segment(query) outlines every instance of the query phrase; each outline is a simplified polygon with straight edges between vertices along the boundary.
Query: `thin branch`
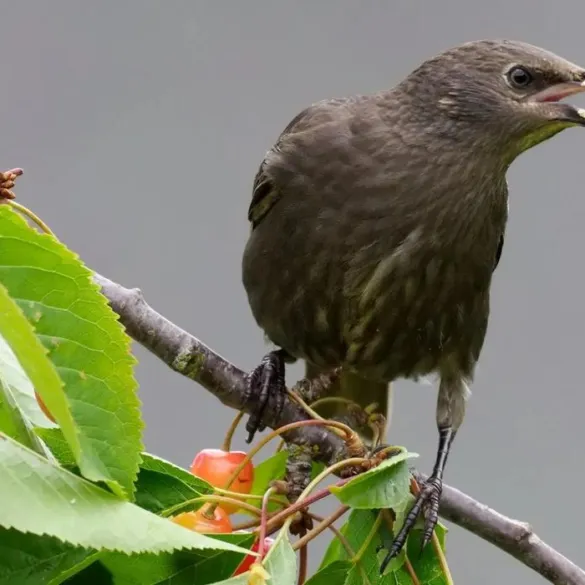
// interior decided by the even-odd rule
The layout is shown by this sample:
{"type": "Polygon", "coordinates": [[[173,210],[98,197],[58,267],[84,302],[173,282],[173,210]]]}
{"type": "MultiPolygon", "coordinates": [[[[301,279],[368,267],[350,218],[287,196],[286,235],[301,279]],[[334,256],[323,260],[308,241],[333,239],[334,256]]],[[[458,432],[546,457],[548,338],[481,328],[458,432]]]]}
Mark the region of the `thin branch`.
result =
{"type": "MultiPolygon", "coordinates": [[[[537,536],[529,524],[509,518],[451,486],[444,486],[440,506],[440,516],[471,532],[503,550],[556,585],[585,585],[585,571],[550,546],[537,536]]],[[[424,482],[425,476],[417,473],[417,478],[424,482]]]]}
{"type": "MultiPolygon", "coordinates": [[[[175,371],[199,383],[227,406],[250,413],[255,409],[254,397],[248,402],[244,400],[247,375],[193,336],[172,323],[149,306],[138,289],[128,289],[100,275],[95,275],[95,279],[130,336],[157,356],[175,371]]],[[[585,572],[580,568],[540,539],[528,524],[513,520],[505,516],[452,487],[444,486],[441,501],[441,516],[473,533],[500,548],[556,585],[585,585],[585,572]]],[[[332,432],[320,427],[303,427],[286,434],[287,441],[302,445],[311,445],[316,451],[316,458],[330,465],[346,457],[343,440],[332,432]]],[[[270,427],[275,429],[306,418],[304,411],[287,396],[283,410],[278,420],[266,421],[270,427]]],[[[417,474],[418,481],[424,481],[425,476],[417,474]]]]}
{"type": "MultiPolygon", "coordinates": [[[[238,410],[242,410],[250,414],[255,410],[256,397],[252,396],[248,402],[244,400],[247,374],[213,351],[198,339],[171,322],[151,308],[145,301],[139,289],[128,289],[96,273],[94,278],[131,337],[158,357],[173,370],[197,382],[219,399],[225,405],[238,410]]],[[[343,440],[332,432],[320,426],[290,431],[285,435],[286,440],[301,445],[309,445],[316,450],[316,458],[327,463],[335,462],[343,458],[345,448],[343,440]]],[[[287,396],[279,420],[266,421],[270,427],[276,429],[287,424],[307,419],[305,412],[287,396]]]]}

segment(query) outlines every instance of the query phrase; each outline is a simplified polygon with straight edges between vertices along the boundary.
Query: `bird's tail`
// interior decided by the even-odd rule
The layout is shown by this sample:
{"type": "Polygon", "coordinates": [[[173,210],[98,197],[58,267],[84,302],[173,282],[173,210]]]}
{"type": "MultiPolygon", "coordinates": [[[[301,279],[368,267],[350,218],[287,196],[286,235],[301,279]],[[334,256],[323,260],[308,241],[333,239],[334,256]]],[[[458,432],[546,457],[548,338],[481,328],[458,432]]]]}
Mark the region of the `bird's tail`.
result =
{"type": "MultiPolygon", "coordinates": [[[[374,412],[383,414],[387,419],[390,415],[389,408],[391,400],[390,384],[364,379],[351,372],[343,372],[340,376],[327,391],[326,396],[346,399],[338,402],[329,401],[318,408],[319,414],[327,418],[334,418],[348,423],[353,427],[355,416],[350,415],[350,401],[359,405],[363,410],[376,404],[374,412]]],[[[310,379],[319,375],[323,371],[312,364],[306,363],[306,377],[310,379]]],[[[359,428],[361,434],[371,438],[372,431],[367,428],[359,428]]]]}

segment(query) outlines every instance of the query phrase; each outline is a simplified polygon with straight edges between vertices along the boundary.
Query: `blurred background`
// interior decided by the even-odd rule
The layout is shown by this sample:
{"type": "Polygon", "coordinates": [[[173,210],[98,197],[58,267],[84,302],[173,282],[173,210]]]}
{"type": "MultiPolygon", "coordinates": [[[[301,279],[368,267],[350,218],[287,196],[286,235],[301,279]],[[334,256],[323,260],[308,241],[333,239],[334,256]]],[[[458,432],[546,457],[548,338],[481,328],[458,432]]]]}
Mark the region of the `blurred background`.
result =
{"type": "MultiPolygon", "coordinates": [[[[350,1],[205,0],[77,2],[73,0],[3,2],[0,59],[3,75],[0,168],[20,166],[26,170],[17,187],[18,198],[45,219],[56,233],[94,269],[127,286],[140,286],[152,306],[246,370],[254,366],[266,351],[261,332],[252,319],[241,282],[240,260],[248,232],[246,217],[254,174],[266,150],[293,116],[310,103],[326,97],[374,91],[394,85],[424,59],[452,45],[479,38],[510,37],[539,45],[585,65],[585,4],[579,0],[536,1],[350,1]]],[[[507,515],[530,522],[541,537],[580,565],[585,565],[582,528],[585,512],[575,496],[585,481],[583,409],[585,404],[580,368],[583,362],[585,317],[583,264],[585,199],[584,173],[585,132],[571,129],[520,158],[509,173],[511,214],[503,257],[495,276],[491,322],[466,419],[448,465],[447,481],[507,515]]],[[[146,422],[145,448],[186,467],[202,447],[218,446],[233,414],[199,386],[177,376],[140,347],[135,349],[141,361],[137,371],[146,422]]],[[[448,539],[448,555],[456,583],[533,585],[543,580],[509,556],[455,526],[448,539]]],[[[390,440],[420,453],[419,468],[431,470],[436,444],[434,388],[401,381],[397,387],[390,440]]],[[[243,431],[236,440],[243,447],[243,431]]]]}

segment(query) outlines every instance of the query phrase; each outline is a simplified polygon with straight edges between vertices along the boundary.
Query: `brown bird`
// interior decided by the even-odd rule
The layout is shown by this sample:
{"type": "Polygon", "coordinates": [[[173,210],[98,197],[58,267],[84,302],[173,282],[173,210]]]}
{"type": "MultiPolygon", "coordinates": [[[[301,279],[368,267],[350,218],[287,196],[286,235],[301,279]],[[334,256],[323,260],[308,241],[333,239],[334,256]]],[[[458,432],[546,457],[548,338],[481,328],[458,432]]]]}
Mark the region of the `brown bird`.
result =
{"type": "Polygon", "coordinates": [[[400,551],[421,509],[426,511],[423,546],[429,541],[437,521],[444,467],[453,440],[463,420],[468,390],[483,345],[488,322],[491,280],[501,255],[508,212],[507,169],[518,155],[570,126],[585,125],[585,111],[558,100],[585,89],[585,70],[543,49],[516,41],[483,40],[454,47],[423,63],[395,88],[374,94],[327,100],[313,104],[294,118],[265,157],[256,176],[249,213],[252,228],[243,259],[243,281],[255,320],[279,350],[269,353],[249,377],[249,394],[260,392],[260,408],[247,425],[252,434],[263,422],[263,417],[281,406],[285,360],[305,359],[310,373],[341,367],[343,372],[336,392],[363,405],[378,401],[384,407],[388,384],[398,378],[415,378],[435,372],[440,378],[436,416],[440,439],[435,466],[389,551],[383,566],[400,551]]]}

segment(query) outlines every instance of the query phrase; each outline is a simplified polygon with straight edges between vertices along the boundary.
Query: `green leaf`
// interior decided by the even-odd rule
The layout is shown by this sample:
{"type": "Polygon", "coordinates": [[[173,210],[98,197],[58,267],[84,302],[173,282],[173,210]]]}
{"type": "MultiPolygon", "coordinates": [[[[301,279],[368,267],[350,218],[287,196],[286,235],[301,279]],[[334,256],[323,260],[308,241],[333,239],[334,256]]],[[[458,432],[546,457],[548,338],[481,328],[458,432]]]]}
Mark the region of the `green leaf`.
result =
{"type": "MultiPolygon", "coordinates": [[[[66,585],[115,585],[112,577],[108,570],[98,560],[85,567],[81,571],[76,573],[70,578],[62,582],[66,585]]],[[[53,585],[53,583],[48,584],[53,585]]]]}
{"type": "MultiPolygon", "coordinates": [[[[262,564],[270,575],[269,582],[270,585],[296,585],[297,581],[297,575],[296,556],[287,534],[281,529],[274,543],[271,547],[262,564]]],[[[214,585],[247,585],[250,572],[249,570],[241,575],[224,580],[215,582],[214,585]]]]}
{"type": "Polygon", "coordinates": [[[304,583],[307,585],[344,585],[349,572],[353,565],[348,561],[341,561],[337,560],[330,564],[316,573],[304,583]]]}
{"type": "MultiPolygon", "coordinates": [[[[407,542],[407,553],[416,574],[422,584],[427,585],[447,585],[447,580],[442,570],[439,560],[432,543],[431,543],[421,551],[422,530],[413,530],[409,535],[407,542]]],[[[446,529],[443,525],[438,524],[435,529],[435,533],[443,550],[445,549],[445,543],[446,529]]]]}
{"type": "MultiPolygon", "coordinates": [[[[10,352],[4,351],[1,365],[5,376],[9,376],[9,368],[3,369],[11,360],[10,353],[15,357],[30,380],[40,392],[51,394],[50,409],[61,422],[62,429],[76,457],[80,458],[80,446],[65,396],[62,389],[62,383],[54,367],[47,357],[47,353],[37,338],[32,327],[27,321],[19,307],[9,296],[5,287],[0,283],[0,335],[4,341],[3,348],[9,347],[10,352]]],[[[0,219],[3,209],[7,206],[0,206],[0,219]]],[[[4,236],[0,235],[0,243],[4,236]]]]}
{"type": "MultiPolygon", "coordinates": [[[[178,551],[171,553],[132,555],[126,555],[119,553],[107,553],[103,555],[101,561],[114,577],[114,585],[194,585],[204,585],[215,582],[219,579],[226,579],[234,572],[243,559],[241,554],[223,551],[207,550],[203,551],[178,551]]],[[[248,548],[252,545],[255,537],[252,533],[246,534],[214,535],[219,540],[248,548]]]]}
{"type": "Polygon", "coordinates": [[[296,555],[289,540],[288,533],[281,529],[274,543],[269,550],[263,562],[263,564],[271,577],[271,585],[296,585],[297,581],[297,568],[296,555]]]}
{"type": "MultiPolygon", "coordinates": [[[[382,585],[414,585],[411,577],[407,570],[403,566],[397,570],[386,574],[381,578],[380,583],[382,585]]],[[[427,585],[424,581],[419,581],[421,585],[427,585]]]]}
{"type": "Polygon", "coordinates": [[[183,548],[196,549],[210,548],[231,550],[243,553],[244,550],[186,529],[166,519],[159,517],[104,490],[64,469],[53,464],[0,433],[0,501],[11,504],[0,506],[0,526],[40,535],[48,534],[70,544],[98,550],[103,549],[128,553],[170,551],[183,548]]]}
{"type": "Polygon", "coordinates": [[[151,471],[166,475],[176,479],[187,485],[196,491],[204,493],[209,493],[213,491],[213,487],[209,483],[186,470],[166,460],[154,455],[147,453],[141,453],[142,461],[140,465],[141,470],[151,471]]]}
{"type": "MultiPolygon", "coordinates": [[[[352,510],[347,520],[340,529],[341,534],[345,537],[349,545],[355,554],[359,549],[368,536],[377,516],[377,512],[366,510],[352,510]]],[[[337,560],[347,560],[350,558],[345,549],[336,537],[331,542],[321,562],[320,569],[337,560]]]]}
{"type": "Polygon", "coordinates": [[[75,255],[53,237],[33,231],[21,217],[6,206],[0,206],[0,245],[3,251],[0,280],[35,329],[19,334],[7,332],[15,316],[3,326],[0,318],[0,333],[8,342],[33,385],[61,427],[84,477],[94,481],[105,481],[113,491],[128,498],[132,496],[139,460],[142,425],[133,369],[135,361],[130,352],[130,340],[92,278],[92,274],[75,255]],[[54,368],[39,356],[47,352],[54,368]],[[64,385],[66,400],[62,391],[61,379],[64,385]]]}
{"type": "Polygon", "coordinates": [[[57,425],[48,419],[41,409],[34,394],[34,388],[8,343],[0,335],[0,372],[5,382],[8,386],[14,398],[20,409],[27,419],[36,427],[56,427],[57,425]]]}
{"type": "MultiPolygon", "coordinates": [[[[49,585],[61,585],[62,583],[66,583],[70,584],[71,580],[76,580],[77,577],[82,574],[85,576],[92,570],[87,570],[90,566],[99,564],[99,559],[103,552],[93,551],[88,556],[84,558],[78,563],[73,565],[69,568],[61,573],[55,578],[50,581],[49,585]]],[[[83,585],[90,585],[87,581],[83,585]]],[[[104,585],[101,581],[98,585],[104,585]]]]}
{"type": "MultiPolygon", "coordinates": [[[[272,481],[282,479],[286,474],[287,451],[280,451],[278,452],[255,467],[253,484],[250,493],[252,495],[263,495],[269,487],[272,481]]],[[[270,513],[282,508],[274,502],[269,502],[268,507],[270,513]]],[[[256,507],[260,508],[263,502],[258,499],[252,499],[247,502],[256,507]]],[[[287,502],[286,497],[281,495],[274,495],[275,498],[285,503],[287,502]]]]}
{"type": "MultiPolygon", "coordinates": [[[[198,478],[200,485],[195,488],[172,476],[163,473],[141,469],[137,478],[135,500],[136,504],[145,509],[158,514],[172,507],[190,500],[212,492],[213,490],[211,486],[198,478]]],[[[180,508],[181,512],[195,510],[202,506],[203,502],[193,502],[180,508]]]]}
{"type": "Polygon", "coordinates": [[[359,475],[341,487],[332,486],[331,491],[342,503],[356,509],[375,509],[392,508],[401,504],[408,496],[410,475],[406,460],[419,455],[404,451],[385,460],[375,468],[359,475]]]}
{"type": "Polygon", "coordinates": [[[42,583],[49,583],[52,579],[91,556],[92,552],[85,549],[71,546],[51,537],[28,534],[24,534],[12,529],[0,528],[0,585],[38,585],[42,583]]]}
{"type": "Polygon", "coordinates": [[[72,452],[60,428],[43,428],[37,427],[35,430],[36,434],[43,440],[53,455],[57,460],[61,466],[71,468],[76,467],[76,462],[72,452]]]}
{"type": "MultiPolygon", "coordinates": [[[[213,492],[213,488],[210,484],[187,471],[161,458],[144,453],[136,485],[136,504],[155,513],[160,513],[174,506],[194,498],[213,492]]],[[[180,512],[198,509],[203,504],[199,502],[186,505],[180,512]]]]}
{"type": "Polygon", "coordinates": [[[43,455],[47,454],[43,445],[33,431],[28,420],[24,416],[15,399],[10,388],[2,376],[2,372],[0,370],[0,430],[18,442],[35,451],[43,455]]]}
{"type": "Polygon", "coordinates": [[[375,528],[379,514],[379,512],[368,511],[369,515],[362,514],[354,516],[354,524],[348,526],[348,534],[355,529],[358,529],[364,536],[362,540],[353,544],[353,537],[351,541],[353,546],[358,545],[355,549],[360,559],[352,568],[347,575],[346,585],[362,585],[362,583],[369,582],[373,585],[378,585],[382,579],[380,572],[380,563],[378,557],[377,550],[382,541],[380,533],[381,523],[376,532],[372,537],[372,532],[375,528]]]}
{"type": "MultiPolygon", "coordinates": [[[[168,509],[186,501],[213,492],[213,487],[203,480],[193,475],[189,472],[165,460],[143,452],[140,469],[135,486],[135,503],[139,506],[152,512],[159,514],[168,509]]],[[[60,429],[51,429],[37,428],[36,432],[40,436],[63,467],[74,468],[75,464],[72,454],[62,434],[60,429]]],[[[202,506],[202,502],[185,505],[180,511],[195,510],[202,506]]]]}
{"type": "Polygon", "coordinates": [[[287,451],[280,451],[275,454],[258,465],[254,469],[254,478],[252,487],[250,493],[252,495],[263,495],[270,485],[271,481],[281,479],[284,477],[286,471],[287,451]]]}

